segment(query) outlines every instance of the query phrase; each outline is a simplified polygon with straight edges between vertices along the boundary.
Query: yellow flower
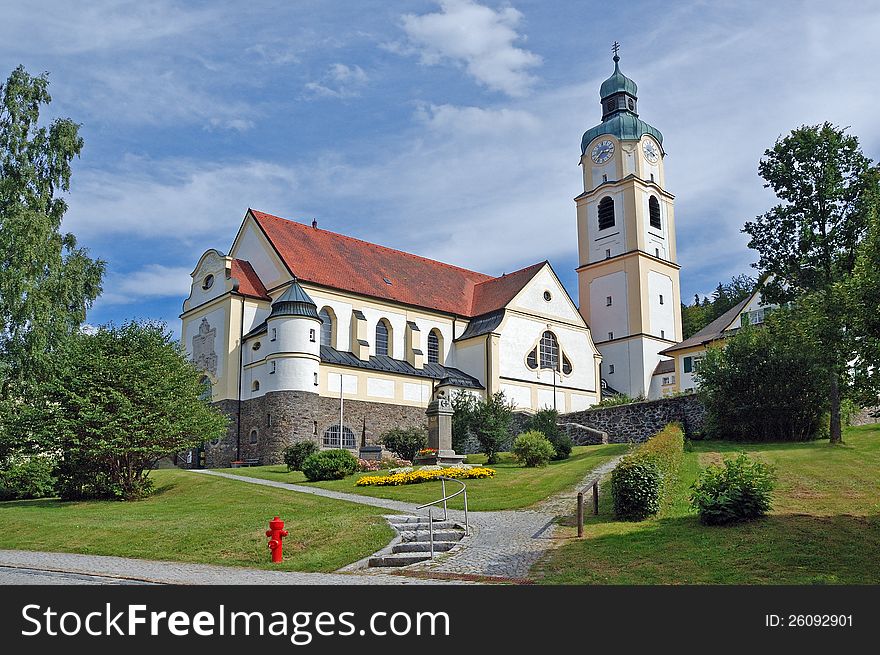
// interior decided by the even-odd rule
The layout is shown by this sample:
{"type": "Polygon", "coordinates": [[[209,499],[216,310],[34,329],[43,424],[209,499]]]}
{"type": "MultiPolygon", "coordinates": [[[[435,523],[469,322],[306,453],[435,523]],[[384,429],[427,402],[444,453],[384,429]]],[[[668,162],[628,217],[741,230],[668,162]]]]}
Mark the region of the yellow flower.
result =
{"type": "Polygon", "coordinates": [[[420,470],[381,476],[363,476],[356,481],[356,486],[395,486],[418,483],[434,480],[444,477],[460,479],[482,479],[494,477],[496,470],[484,467],[465,468],[452,467],[438,470],[420,470]]]}

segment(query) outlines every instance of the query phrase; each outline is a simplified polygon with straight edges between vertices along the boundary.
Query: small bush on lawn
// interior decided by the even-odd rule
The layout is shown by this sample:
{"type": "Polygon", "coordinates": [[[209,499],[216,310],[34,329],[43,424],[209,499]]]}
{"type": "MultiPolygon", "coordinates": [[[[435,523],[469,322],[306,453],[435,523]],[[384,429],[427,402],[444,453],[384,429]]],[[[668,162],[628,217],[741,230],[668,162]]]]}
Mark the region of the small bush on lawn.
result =
{"type": "Polygon", "coordinates": [[[632,455],[623,458],[612,472],[611,487],[615,516],[620,519],[638,521],[657,513],[660,508],[660,492],[662,481],[662,473],[656,461],[652,457],[632,455]]]}
{"type": "Polygon", "coordinates": [[[303,463],[309,456],[315,453],[319,450],[317,444],[311,441],[300,441],[292,444],[283,451],[283,457],[288,471],[302,470],[303,463]]]}
{"type": "Polygon", "coordinates": [[[613,471],[611,479],[611,489],[616,517],[625,520],[641,520],[657,513],[660,509],[664,498],[669,496],[673,489],[683,457],[684,447],[684,437],[681,427],[677,424],[670,424],[636,449],[633,453],[623,458],[613,471]]]}
{"type": "Polygon", "coordinates": [[[408,428],[395,428],[384,433],[380,439],[380,443],[403,459],[412,461],[416,456],[419,451],[427,446],[427,433],[424,428],[416,427],[408,428]]]}
{"type": "Polygon", "coordinates": [[[514,441],[512,451],[516,459],[527,467],[535,467],[546,466],[555,453],[554,445],[540,432],[534,431],[530,431],[518,435],[514,441]]]}
{"type": "Polygon", "coordinates": [[[555,452],[552,460],[565,460],[570,456],[573,446],[571,438],[560,430],[558,424],[559,414],[557,410],[550,408],[546,408],[535,413],[529,420],[527,424],[527,430],[539,432],[543,434],[550,442],[553,446],[555,452]]]}
{"type": "Polygon", "coordinates": [[[12,462],[0,470],[0,501],[30,499],[48,497],[56,494],[56,480],[53,474],[54,462],[44,457],[33,457],[12,462]]]}
{"type": "Polygon", "coordinates": [[[307,457],[303,463],[302,470],[308,481],[338,480],[352,474],[356,471],[358,462],[356,458],[345,449],[332,449],[317,452],[307,457]]]}
{"type": "Polygon", "coordinates": [[[745,453],[741,453],[735,458],[725,458],[723,466],[713,465],[703,470],[694,485],[691,497],[691,504],[698,512],[701,523],[708,525],[719,525],[754,519],[763,516],[771,508],[771,493],[775,484],[775,474],[772,466],[750,459],[745,453]]]}

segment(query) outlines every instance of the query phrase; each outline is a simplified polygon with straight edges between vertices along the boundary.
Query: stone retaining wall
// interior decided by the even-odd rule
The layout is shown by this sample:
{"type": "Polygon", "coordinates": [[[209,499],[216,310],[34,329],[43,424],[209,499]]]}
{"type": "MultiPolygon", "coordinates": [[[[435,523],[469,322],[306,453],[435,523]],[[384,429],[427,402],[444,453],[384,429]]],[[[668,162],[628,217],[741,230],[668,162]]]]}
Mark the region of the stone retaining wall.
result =
{"type": "MultiPolygon", "coordinates": [[[[228,467],[234,459],[257,459],[262,464],[281,464],[283,450],[293,442],[311,440],[321,446],[325,430],[339,422],[339,400],[306,392],[280,391],[267,393],[257,398],[241,401],[239,418],[239,402],[231,400],[215,403],[230,418],[226,436],[217,442],[210,442],[204,445],[204,466],[209,468],[228,467]]],[[[425,409],[418,407],[352,400],[344,402],[344,425],[356,435],[356,447],[352,452],[356,455],[365,427],[367,444],[375,444],[385,431],[397,427],[426,426],[425,409]]],[[[178,458],[179,464],[186,467],[185,457],[178,458]]]]}
{"type": "Polygon", "coordinates": [[[606,433],[609,442],[613,443],[644,442],[671,422],[681,422],[687,438],[699,438],[702,432],[705,418],[705,408],[696,394],[684,395],[603,408],[590,409],[561,415],[559,423],[573,423],[606,433]]]}

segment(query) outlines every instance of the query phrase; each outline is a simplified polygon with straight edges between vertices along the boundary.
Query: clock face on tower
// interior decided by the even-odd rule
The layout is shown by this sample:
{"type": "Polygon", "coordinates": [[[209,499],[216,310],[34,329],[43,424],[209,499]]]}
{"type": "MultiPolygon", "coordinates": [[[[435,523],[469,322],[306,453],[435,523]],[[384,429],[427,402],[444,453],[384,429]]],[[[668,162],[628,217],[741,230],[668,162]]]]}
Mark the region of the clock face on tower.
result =
{"type": "Polygon", "coordinates": [[[612,141],[606,139],[598,143],[593,149],[591,155],[592,160],[597,164],[602,164],[608,161],[614,153],[614,145],[612,141]]]}
{"type": "Polygon", "coordinates": [[[660,157],[659,147],[650,139],[646,139],[643,143],[643,150],[646,160],[652,164],[656,164],[660,157]]]}

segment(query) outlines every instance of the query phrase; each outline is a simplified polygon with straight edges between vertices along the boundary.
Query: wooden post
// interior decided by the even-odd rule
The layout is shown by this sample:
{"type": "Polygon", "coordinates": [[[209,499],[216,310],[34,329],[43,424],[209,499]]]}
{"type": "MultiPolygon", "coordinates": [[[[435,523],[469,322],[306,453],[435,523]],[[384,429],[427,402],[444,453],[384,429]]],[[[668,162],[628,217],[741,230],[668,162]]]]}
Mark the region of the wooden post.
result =
{"type": "Polygon", "coordinates": [[[593,484],[593,514],[598,516],[599,512],[598,479],[593,484]]]}
{"type": "Polygon", "coordinates": [[[577,494],[577,533],[578,538],[583,538],[584,514],[584,496],[582,491],[577,494]]]}

